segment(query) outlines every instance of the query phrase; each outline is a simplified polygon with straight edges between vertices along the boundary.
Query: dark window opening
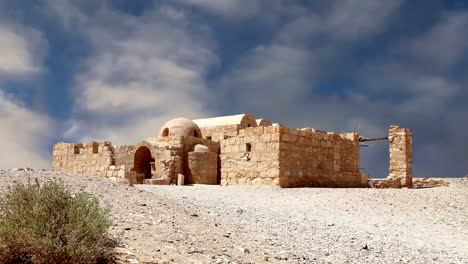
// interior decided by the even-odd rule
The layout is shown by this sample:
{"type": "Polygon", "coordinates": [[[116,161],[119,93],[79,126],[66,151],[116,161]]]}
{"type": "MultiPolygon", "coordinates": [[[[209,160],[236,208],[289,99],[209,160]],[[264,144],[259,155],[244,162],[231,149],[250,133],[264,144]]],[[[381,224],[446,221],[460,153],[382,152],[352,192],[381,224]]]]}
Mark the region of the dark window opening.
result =
{"type": "Polygon", "coordinates": [[[250,143],[247,143],[246,146],[246,152],[251,152],[252,146],[250,143]]]}
{"type": "Polygon", "coordinates": [[[80,153],[79,148],[80,147],[75,145],[74,148],[74,154],[79,154],[80,153]]]}
{"type": "Polygon", "coordinates": [[[92,147],[92,154],[96,154],[98,153],[99,145],[97,142],[93,142],[92,147]]]}
{"type": "Polygon", "coordinates": [[[169,133],[169,129],[167,128],[166,128],[163,130],[162,137],[168,137],[169,133]]]}
{"type": "Polygon", "coordinates": [[[212,136],[207,136],[206,139],[211,140],[212,140],[212,136]]]}

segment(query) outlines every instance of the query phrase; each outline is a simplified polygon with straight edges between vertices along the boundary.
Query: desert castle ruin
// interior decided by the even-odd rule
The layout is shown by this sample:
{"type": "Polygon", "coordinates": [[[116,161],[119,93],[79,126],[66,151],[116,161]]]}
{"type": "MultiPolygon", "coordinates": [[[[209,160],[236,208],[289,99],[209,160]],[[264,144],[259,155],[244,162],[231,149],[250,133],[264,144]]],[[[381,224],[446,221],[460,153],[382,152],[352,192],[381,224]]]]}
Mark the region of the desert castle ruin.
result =
{"type": "MultiPolygon", "coordinates": [[[[171,120],[163,125],[157,137],[147,139],[135,145],[114,145],[110,142],[72,143],[57,143],[53,149],[53,169],[59,171],[81,173],[111,178],[115,180],[143,184],[183,184],[258,185],[275,185],[281,187],[368,187],[368,176],[360,171],[360,142],[372,140],[363,138],[356,133],[339,134],[310,128],[294,129],[278,124],[273,125],[268,119],[256,119],[250,114],[237,115],[194,120],[179,118],[171,120]]],[[[411,130],[391,125],[388,138],[390,155],[390,170],[388,181],[393,185],[411,187],[412,181],[412,135],[411,130]]]]}

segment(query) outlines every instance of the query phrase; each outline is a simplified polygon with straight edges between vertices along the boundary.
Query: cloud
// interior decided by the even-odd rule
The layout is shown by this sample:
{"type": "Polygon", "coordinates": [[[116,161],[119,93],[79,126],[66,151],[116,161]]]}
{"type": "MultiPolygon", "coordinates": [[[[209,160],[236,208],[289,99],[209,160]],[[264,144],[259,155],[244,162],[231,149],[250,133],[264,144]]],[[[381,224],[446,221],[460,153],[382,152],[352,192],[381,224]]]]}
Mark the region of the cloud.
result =
{"type": "Polygon", "coordinates": [[[406,55],[410,56],[422,64],[427,64],[432,66],[430,67],[439,67],[443,68],[452,66],[463,59],[463,55],[466,54],[468,38],[466,33],[466,29],[468,26],[468,12],[457,12],[455,13],[446,13],[438,24],[420,36],[405,43],[404,43],[402,48],[406,55]]]}
{"type": "Polygon", "coordinates": [[[0,168],[26,167],[41,168],[50,168],[50,154],[44,154],[48,151],[45,147],[44,144],[50,136],[54,123],[45,115],[29,110],[20,103],[8,96],[0,90],[0,144],[2,148],[0,155],[0,168]]]}
{"type": "Polygon", "coordinates": [[[234,16],[249,17],[255,15],[259,11],[260,3],[261,1],[256,0],[248,1],[249,2],[238,0],[220,0],[216,1],[208,0],[180,0],[180,2],[199,7],[204,8],[212,12],[223,15],[234,16]]]}
{"type": "Polygon", "coordinates": [[[40,31],[33,28],[7,22],[8,21],[0,20],[0,76],[6,78],[31,76],[39,73],[43,70],[42,65],[42,61],[45,55],[47,42],[43,37],[40,31]]]}
{"type": "Polygon", "coordinates": [[[183,5],[198,8],[203,11],[207,11],[208,13],[216,15],[230,22],[244,22],[254,18],[258,22],[266,22],[271,25],[277,24],[282,19],[286,17],[292,17],[304,12],[305,8],[298,3],[295,3],[291,1],[283,0],[251,0],[247,1],[241,0],[178,0],[174,1],[183,5]]]}
{"type": "Polygon", "coordinates": [[[47,51],[47,41],[41,31],[9,17],[6,6],[0,12],[3,16],[0,20],[0,133],[0,144],[2,148],[0,155],[0,168],[26,167],[46,168],[50,167],[50,151],[46,145],[53,130],[54,122],[45,115],[30,109],[15,96],[18,88],[35,80],[46,70],[43,64],[47,51]],[[7,94],[5,90],[12,91],[12,94],[7,94]]]}
{"type": "MultiPolygon", "coordinates": [[[[464,109],[453,105],[454,101],[463,94],[464,85],[450,74],[432,70],[423,63],[437,56],[447,56],[440,60],[452,62],[460,60],[459,56],[467,50],[453,43],[456,55],[443,53],[445,40],[440,45],[429,42],[427,37],[437,38],[457,32],[464,19],[462,14],[446,18],[426,33],[403,40],[397,38],[375,57],[349,61],[349,55],[354,53],[371,38],[386,31],[402,1],[363,1],[354,6],[350,2],[336,2],[330,6],[328,13],[320,15],[310,12],[294,18],[278,29],[271,42],[262,44],[244,54],[226,75],[222,76],[220,83],[232,100],[229,106],[239,111],[245,111],[296,127],[313,127],[330,131],[343,132],[351,130],[355,122],[359,123],[361,134],[370,137],[381,137],[387,135],[389,125],[397,124],[414,129],[415,143],[415,171],[417,176],[457,176],[463,166],[457,163],[459,154],[468,155],[455,140],[444,140],[440,137],[460,136],[459,132],[449,123],[457,123],[457,114],[464,109]],[[412,43],[422,43],[414,52],[410,47],[412,43]],[[437,167],[426,164],[435,164],[435,157],[439,158],[437,167]],[[444,158],[433,153],[444,153],[444,158]],[[436,56],[430,56],[437,51],[436,56]]],[[[384,141],[362,150],[361,166],[373,177],[386,177],[388,172],[388,145],[384,141]]],[[[460,41],[450,37],[449,41],[460,41]]]]}
{"type": "MultiPolygon", "coordinates": [[[[330,62],[334,60],[340,60],[340,54],[344,53],[350,42],[363,40],[385,29],[391,15],[400,6],[400,1],[390,1],[392,4],[372,1],[363,1],[358,4],[347,1],[337,1],[332,3],[328,11],[324,15],[309,11],[290,19],[278,29],[270,43],[260,45],[244,54],[239,60],[220,81],[225,93],[235,98],[238,108],[245,108],[250,111],[277,116],[284,116],[282,107],[287,107],[291,111],[296,108],[300,109],[312,91],[316,90],[321,80],[327,78],[330,62]],[[272,109],[272,105],[281,106],[272,109]]],[[[297,116],[297,113],[292,113],[288,116],[297,116]]]]}
{"type": "Polygon", "coordinates": [[[354,41],[367,35],[380,32],[386,25],[387,27],[390,18],[398,9],[401,5],[402,1],[398,0],[382,1],[364,0],[362,1],[346,0],[344,1],[333,1],[333,7],[331,12],[326,19],[326,31],[335,39],[339,41],[354,41]]]}
{"type": "Polygon", "coordinates": [[[103,9],[95,16],[87,18],[86,32],[93,46],[94,50],[83,66],[83,71],[77,75],[74,91],[76,97],[74,114],[65,136],[79,140],[102,139],[111,140],[116,143],[134,143],[149,136],[156,137],[161,125],[168,119],[181,116],[196,117],[208,115],[209,104],[213,101],[205,81],[209,68],[218,62],[214,52],[216,48],[210,39],[210,32],[203,27],[191,24],[184,12],[167,6],[162,6],[148,11],[141,16],[131,16],[112,9],[103,9]]]}

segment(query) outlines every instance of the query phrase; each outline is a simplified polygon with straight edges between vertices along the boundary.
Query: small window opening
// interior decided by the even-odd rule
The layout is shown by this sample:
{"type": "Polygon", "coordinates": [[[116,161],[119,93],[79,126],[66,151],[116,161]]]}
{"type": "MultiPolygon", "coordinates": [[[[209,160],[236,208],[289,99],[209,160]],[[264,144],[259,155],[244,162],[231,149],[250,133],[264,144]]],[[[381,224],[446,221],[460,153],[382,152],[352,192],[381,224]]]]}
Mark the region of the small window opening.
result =
{"type": "Polygon", "coordinates": [[[212,140],[212,136],[207,136],[206,139],[211,140],[212,140]]]}
{"type": "Polygon", "coordinates": [[[251,143],[247,143],[246,146],[246,152],[251,152],[252,147],[251,143]]]}
{"type": "Polygon", "coordinates": [[[168,137],[169,133],[169,129],[167,128],[166,127],[163,131],[162,136],[164,137],[168,137]]]}
{"type": "Polygon", "coordinates": [[[97,142],[93,142],[92,147],[92,154],[96,154],[98,153],[99,145],[97,142]]]}
{"type": "Polygon", "coordinates": [[[79,147],[75,145],[74,148],[74,154],[79,154],[80,153],[79,148],[79,147]]]}
{"type": "Polygon", "coordinates": [[[247,127],[251,127],[251,124],[247,124],[247,127]]]}

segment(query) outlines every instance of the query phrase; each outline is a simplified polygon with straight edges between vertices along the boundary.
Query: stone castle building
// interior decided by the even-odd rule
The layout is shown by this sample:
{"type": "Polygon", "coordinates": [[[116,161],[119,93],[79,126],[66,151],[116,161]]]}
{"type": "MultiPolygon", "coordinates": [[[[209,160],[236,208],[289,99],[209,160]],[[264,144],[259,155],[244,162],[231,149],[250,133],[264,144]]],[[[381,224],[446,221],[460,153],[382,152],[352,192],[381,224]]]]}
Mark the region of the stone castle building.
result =
{"type": "MultiPolygon", "coordinates": [[[[310,128],[294,129],[278,124],[272,124],[268,119],[256,119],[250,114],[193,120],[182,118],[173,119],[163,125],[157,137],[147,139],[135,145],[114,145],[110,142],[72,143],[58,143],[53,148],[53,169],[59,171],[81,173],[111,178],[115,180],[143,184],[175,184],[274,185],[282,187],[367,187],[367,174],[360,173],[360,142],[364,140],[356,133],[339,134],[310,128]]],[[[412,135],[410,130],[392,126],[389,133],[390,151],[390,171],[389,180],[397,181],[404,186],[411,187],[412,177],[412,135]]]]}

